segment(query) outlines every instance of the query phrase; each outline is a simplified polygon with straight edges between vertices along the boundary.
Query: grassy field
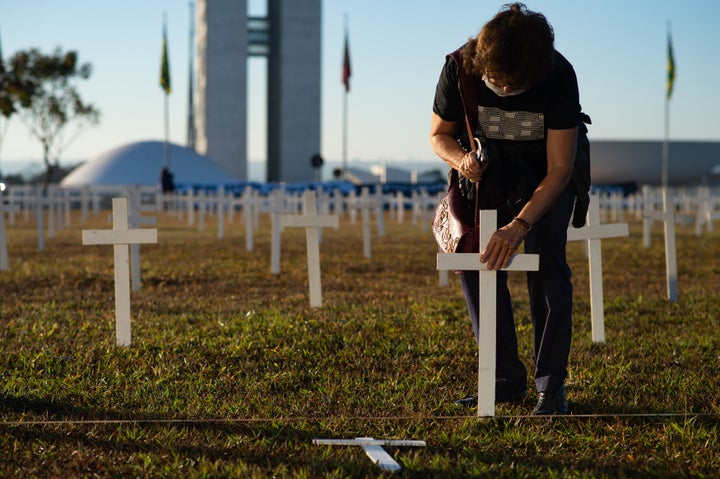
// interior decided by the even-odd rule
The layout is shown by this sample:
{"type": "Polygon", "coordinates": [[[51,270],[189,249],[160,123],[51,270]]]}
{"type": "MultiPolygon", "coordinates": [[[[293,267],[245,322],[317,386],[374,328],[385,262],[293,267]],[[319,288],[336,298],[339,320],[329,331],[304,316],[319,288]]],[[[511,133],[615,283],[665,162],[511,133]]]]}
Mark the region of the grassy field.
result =
{"type": "MultiPolygon", "coordinates": [[[[0,272],[0,477],[386,477],[358,448],[312,445],[312,438],[424,439],[426,448],[387,448],[404,468],[396,477],[718,477],[720,473],[720,299],[720,245],[718,229],[696,238],[692,227],[678,227],[679,302],[667,301],[662,230],[654,226],[651,249],[643,248],[639,222],[630,221],[630,238],[603,240],[606,343],[593,344],[590,335],[588,270],[582,242],[571,243],[569,251],[575,286],[574,333],[568,387],[572,416],[540,419],[529,415],[537,399],[533,390],[524,404],[499,406],[495,420],[480,420],[452,403],[477,388],[477,353],[457,277],[451,274],[449,287],[439,287],[433,238],[418,226],[387,219],[385,237],[373,236],[372,259],[363,258],[362,226],[343,219],[339,230],[324,230],[321,248],[323,308],[309,308],[304,231],[296,229],[283,232],[281,275],[270,274],[270,229],[268,217],[262,217],[253,252],[247,252],[241,219],[225,226],[225,237],[219,241],[213,221],[201,232],[173,216],[159,216],[159,245],[142,245],[142,289],[132,293],[133,345],[126,348],[115,346],[112,247],[80,245],[82,228],[110,228],[106,211],[81,226],[79,215],[38,253],[33,220],[9,227],[10,271],[0,272]]],[[[511,274],[522,357],[532,371],[531,328],[522,272],[511,274]]]]}

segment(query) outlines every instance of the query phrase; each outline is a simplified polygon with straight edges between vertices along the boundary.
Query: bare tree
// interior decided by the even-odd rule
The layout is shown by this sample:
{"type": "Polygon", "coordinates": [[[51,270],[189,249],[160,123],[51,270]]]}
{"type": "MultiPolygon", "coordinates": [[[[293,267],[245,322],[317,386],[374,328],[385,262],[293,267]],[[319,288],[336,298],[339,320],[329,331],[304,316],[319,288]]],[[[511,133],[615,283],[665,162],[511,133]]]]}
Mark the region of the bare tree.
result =
{"type": "Polygon", "coordinates": [[[77,53],[73,51],[63,53],[59,48],[49,55],[44,55],[36,49],[16,52],[9,61],[9,65],[18,77],[33,85],[29,103],[15,103],[20,106],[17,111],[18,116],[37,140],[41,143],[46,173],[44,183],[44,191],[52,178],[53,169],[58,166],[59,159],[63,151],[87,126],[95,126],[99,121],[100,113],[93,105],[82,100],[75,84],[77,80],[87,80],[93,71],[89,63],[79,64],[77,53]]]}

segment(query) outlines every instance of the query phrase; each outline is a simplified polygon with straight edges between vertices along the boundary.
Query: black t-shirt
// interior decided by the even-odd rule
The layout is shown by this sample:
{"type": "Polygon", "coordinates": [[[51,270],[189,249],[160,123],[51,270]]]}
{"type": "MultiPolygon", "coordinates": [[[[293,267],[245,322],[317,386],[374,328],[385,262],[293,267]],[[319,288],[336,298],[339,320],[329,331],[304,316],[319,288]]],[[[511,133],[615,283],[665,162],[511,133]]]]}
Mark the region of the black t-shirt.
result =
{"type": "MultiPolygon", "coordinates": [[[[560,53],[556,51],[553,71],[544,81],[515,96],[501,97],[492,92],[480,78],[475,77],[476,83],[479,113],[480,131],[486,138],[503,139],[515,141],[530,141],[544,138],[546,129],[567,129],[575,127],[578,123],[580,108],[576,75],[571,65],[560,53]]],[[[446,121],[464,122],[464,115],[458,89],[458,77],[457,66],[452,58],[448,56],[437,85],[433,107],[433,111],[446,121]]]]}
{"type": "MultiPolygon", "coordinates": [[[[523,197],[518,206],[527,201],[537,185],[546,174],[547,164],[545,141],[547,129],[570,129],[579,124],[580,107],[577,80],[573,66],[556,50],[553,69],[545,79],[519,95],[500,97],[487,87],[481,78],[474,77],[478,104],[478,124],[474,133],[487,141],[490,164],[480,184],[481,197],[500,199],[516,202],[518,195],[523,197]]],[[[458,87],[458,67],[454,60],[448,55],[437,85],[432,111],[446,121],[457,122],[461,125],[460,136],[465,138],[464,113],[458,87]]],[[[498,206],[491,200],[486,206],[498,206]]]]}

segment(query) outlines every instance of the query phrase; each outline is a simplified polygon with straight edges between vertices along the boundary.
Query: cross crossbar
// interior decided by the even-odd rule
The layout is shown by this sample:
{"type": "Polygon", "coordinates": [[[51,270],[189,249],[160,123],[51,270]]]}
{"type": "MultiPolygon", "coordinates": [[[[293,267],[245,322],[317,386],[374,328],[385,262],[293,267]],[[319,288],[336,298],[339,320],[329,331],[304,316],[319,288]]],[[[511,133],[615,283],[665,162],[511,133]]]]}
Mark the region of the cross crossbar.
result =
{"type": "Polygon", "coordinates": [[[337,227],[339,224],[338,216],[328,215],[282,215],[282,227],[314,227],[318,228],[327,227],[337,227]]]}
{"type": "Polygon", "coordinates": [[[82,233],[82,239],[83,245],[115,245],[148,244],[157,242],[157,229],[137,229],[135,230],[84,230],[82,233]]]}
{"type": "Polygon", "coordinates": [[[585,240],[594,239],[603,239],[619,237],[624,237],[629,235],[629,228],[627,223],[616,223],[612,224],[593,224],[578,228],[570,228],[567,232],[567,241],[585,240]]]}
{"type": "MultiPolygon", "coordinates": [[[[486,264],[480,262],[480,255],[477,253],[437,253],[437,269],[442,270],[454,270],[459,271],[463,270],[492,271],[487,268],[486,264]]],[[[506,268],[502,268],[503,271],[531,271],[539,269],[539,255],[534,255],[518,254],[513,257],[510,264],[506,268]]]]}

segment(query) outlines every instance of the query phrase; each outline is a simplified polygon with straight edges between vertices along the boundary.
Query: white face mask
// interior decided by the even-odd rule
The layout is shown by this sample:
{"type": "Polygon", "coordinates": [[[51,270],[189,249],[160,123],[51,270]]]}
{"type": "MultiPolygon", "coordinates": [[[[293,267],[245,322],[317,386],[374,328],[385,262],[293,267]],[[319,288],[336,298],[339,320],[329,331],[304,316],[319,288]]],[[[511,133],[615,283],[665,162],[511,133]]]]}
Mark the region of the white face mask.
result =
{"type": "Polygon", "coordinates": [[[483,75],[482,79],[487,87],[497,95],[501,97],[507,97],[519,95],[527,90],[527,88],[523,88],[507,92],[501,87],[494,84],[489,80],[487,76],[483,75]]]}

